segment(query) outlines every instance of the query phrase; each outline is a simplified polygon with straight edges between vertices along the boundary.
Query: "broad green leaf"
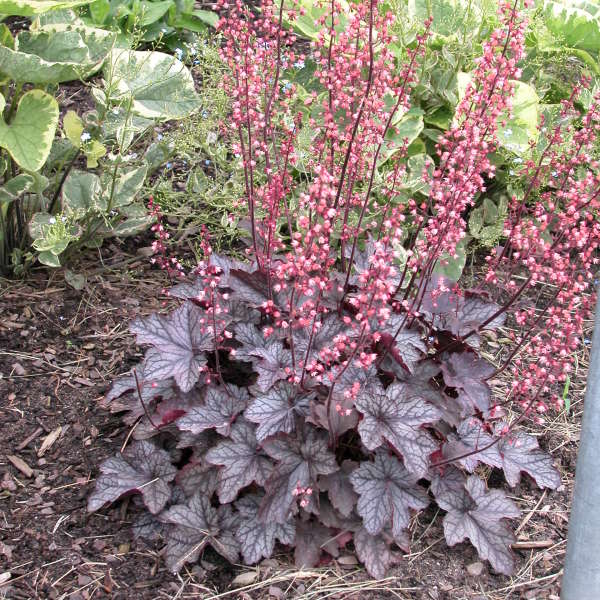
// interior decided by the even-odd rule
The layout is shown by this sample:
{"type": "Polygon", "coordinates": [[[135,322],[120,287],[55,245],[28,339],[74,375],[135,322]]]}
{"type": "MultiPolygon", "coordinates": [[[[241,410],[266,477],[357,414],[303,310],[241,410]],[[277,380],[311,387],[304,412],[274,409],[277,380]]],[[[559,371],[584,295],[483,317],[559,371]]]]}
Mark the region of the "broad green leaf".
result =
{"type": "Polygon", "coordinates": [[[589,0],[545,0],[543,10],[544,23],[552,33],[571,47],[591,51],[600,51],[600,3],[589,0]]]}
{"type": "Polygon", "coordinates": [[[143,232],[151,225],[154,220],[150,215],[146,217],[130,218],[123,221],[116,225],[113,229],[113,234],[118,237],[124,237],[137,234],[143,232]]]}
{"type": "Polygon", "coordinates": [[[214,28],[215,28],[219,20],[219,15],[212,11],[197,9],[192,12],[192,16],[196,17],[205,23],[214,28]]]}
{"type": "MultiPolygon", "coordinates": [[[[6,149],[19,166],[27,170],[36,171],[42,167],[46,160],[50,151],[58,123],[59,110],[58,104],[54,98],[41,90],[31,90],[23,95],[19,102],[15,115],[9,125],[0,117],[0,146],[6,149]]],[[[5,98],[0,94],[2,106],[5,98]]]]}
{"type": "Polygon", "coordinates": [[[402,181],[402,187],[409,190],[413,193],[420,192],[426,195],[429,191],[429,185],[426,178],[422,175],[426,169],[431,177],[432,172],[433,174],[434,163],[432,158],[423,153],[410,156],[407,162],[407,172],[402,181]]]}
{"type": "Polygon", "coordinates": [[[95,24],[102,25],[104,24],[108,15],[110,11],[111,6],[109,0],[96,0],[89,5],[89,12],[95,24]]]}
{"type": "Polygon", "coordinates": [[[386,161],[403,147],[405,142],[409,145],[417,138],[422,131],[424,127],[422,112],[418,109],[414,110],[412,108],[396,121],[388,131],[385,137],[386,141],[383,146],[380,155],[380,164],[386,161]]]}
{"type": "Polygon", "coordinates": [[[0,26],[0,45],[13,49],[14,49],[15,42],[11,32],[7,25],[3,22],[0,26]]]}
{"type": "Polygon", "coordinates": [[[176,119],[185,117],[201,107],[201,102],[195,91],[192,75],[184,64],[172,56],[160,52],[140,51],[115,51],[111,53],[104,70],[105,80],[113,82],[110,99],[111,103],[121,103],[131,98],[133,111],[139,116],[157,119],[176,119]]]}
{"type": "Polygon", "coordinates": [[[169,10],[174,4],[173,0],[150,1],[146,0],[141,0],[139,7],[139,12],[141,16],[140,22],[139,22],[142,27],[148,26],[160,20],[169,10]]]}
{"type": "Polygon", "coordinates": [[[0,205],[9,203],[17,199],[22,194],[29,190],[34,185],[34,180],[31,175],[22,173],[11,179],[0,188],[0,205]]]}
{"type": "Polygon", "coordinates": [[[62,198],[64,207],[78,216],[82,216],[91,210],[102,211],[106,210],[106,204],[102,196],[100,179],[95,174],[77,170],[73,170],[64,182],[62,190],[62,198]]]}
{"type": "Polygon", "coordinates": [[[106,155],[107,151],[105,146],[96,140],[91,140],[82,147],[83,151],[86,157],[87,164],[87,168],[96,168],[98,165],[98,159],[106,155]]]}
{"type": "MultiPolygon", "coordinates": [[[[514,92],[512,102],[512,115],[509,120],[504,112],[497,120],[498,127],[497,136],[499,145],[519,155],[527,153],[530,141],[537,141],[539,133],[537,128],[539,117],[539,99],[533,87],[521,81],[513,80],[514,92]],[[507,121],[506,127],[501,124],[503,119],[507,121]]],[[[463,98],[472,79],[472,74],[460,72],[457,76],[459,99],[463,98]]]]}
{"type": "Polygon", "coordinates": [[[51,224],[52,215],[43,211],[38,213],[34,214],[28,225],[29,233],[32,238],[38,238],[43,236],[44,226],[47,226],[51,224]]]}
{"type": "Polygon", "coordinates": [[[33,19],[30,28],[31,31],[33,31],[41,29],[48,25],[59,24],[68,24],[72,27],[80,26],[84,26],[83,22],[72,9],[59,9],[40,14],[33,19]]]}
{"type": "Polygon", "coordinates": [[[52,10],[68,8],[89,4],[91,0],[0,0],[0,14],[7,16],[20,16],[29,17],[52,10]]]}
{"type": "Polygon", "coordinates": [[[61,266],[60,260],[57,255],[50,251],[46,250],[39,252],[38,259],[42,264],[48,266],[57,268],[61,266]]]}
{"type": "Polygon", "coordinates": [[[85,286],[86,282],[86,278],[83,274],[74,272],[68,269],[66,269],[64,273],[64,277],[66,282],[77,291],[81,291],[85,286]]]}
{"type": "MultiPolygon", "coordinates": [[[[284,26],[290,28],[298,34],[309,39],[316,40],[322,27],[318,24],[319,19],[325,15],[329,14],[329,3],[322,4],[312,0],[300,0],[296,5],[284,4],[283,19],[284,26]],[[294,10],[296,17],[292,20],[288,15],[290,10],[294,10]],[[305,12],[304,16],[299,14],[298,8],[303,8],[305,12]]],[[[347,20],[345,16],[349,11],[349,6],[346,0],[338,0],[342,11],[338,15],[339,23],[335,28],[339,33],[345,29],[347,20]]]]}
{"type": "Polygon", "coordinates": [[[466,235],[456,246],[456,256],[452,257],[445,253],[441,256],[434,269],[434,274],[438,274],[444,276],[452,281],[459,281],[466,263],[466,250],[470,237],[471,236],[466,235]]]}
{"type": "MultiPolygon", "coordinates": [[[[134,200],[136,195],[141,189],[145,179],[147,171],[147,163],[140,166],[122,170],[115,183],[113,196],[111,204],[111,208],[117,208],[128,205],[134,200]]],[[[109,203],[111,187],[111,182],[107,176],[102,182],[102,188],[104,192],[104,198],[107,204],[109,203]]]]}
{"type": "Polygon", "coordinates": [[[181,29],[185,29],[197,33],[204,33],[208,30],[208,26],[205,21],[192,14],[182,14],[177,16],[177,17],[173,22],[174,27],[181,29]]]}
{"type": "Polygon", "coordinates": [[[56,83],[85,78],[97,70],[101,65],[114,42],[115,37],[114,33],[84,28],[76,30],[60,30],[64,25],[51,25],[46,29],[33,32],[22,32],[17,36],[16,51],[0,45],[0,72],[5,74],[15,81],[42,84],[56,83]]]}
{"type": "Polygon", "coordinates": [[[63,127],[66,137],[75,147],[79,147],[81,144],[81,136],[84,130],[84,123],[75,111],[70,110],[65,115],[63,119],[63,127]]]}

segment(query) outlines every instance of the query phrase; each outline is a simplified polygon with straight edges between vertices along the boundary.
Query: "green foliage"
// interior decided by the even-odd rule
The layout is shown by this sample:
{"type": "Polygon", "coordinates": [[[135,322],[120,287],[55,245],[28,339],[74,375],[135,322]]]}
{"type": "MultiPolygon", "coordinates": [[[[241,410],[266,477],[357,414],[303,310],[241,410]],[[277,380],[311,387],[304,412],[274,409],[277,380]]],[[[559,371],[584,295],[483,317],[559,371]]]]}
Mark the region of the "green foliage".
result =
{"type": "Polygon", "coordinates": [[[173,50],[178,49],[183,52],[184,44],[195,41],[193,34],[204,34],[216,26],[219,17],[213,12],[196,8],[194,0],[96,0],[87,6],[84,18],[89,24],[98,27],[115,28],[129,36],[136,30],[141,31],[140,41],[159,45],[173,50]]]}
{"type": "Polygon", "coordinates": [[[89,4],[92,0],[0,0],[0,14],[7,16],[20,16],[29,17],[49,11],[64,9],[89,4]]]}

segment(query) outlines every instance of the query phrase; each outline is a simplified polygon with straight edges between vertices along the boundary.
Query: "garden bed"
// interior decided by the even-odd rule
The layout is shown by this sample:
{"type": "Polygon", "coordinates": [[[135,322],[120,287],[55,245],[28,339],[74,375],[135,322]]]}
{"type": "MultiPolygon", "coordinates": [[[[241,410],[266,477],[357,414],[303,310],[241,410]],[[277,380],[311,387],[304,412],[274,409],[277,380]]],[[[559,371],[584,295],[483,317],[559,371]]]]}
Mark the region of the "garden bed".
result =
{"type": "Polygon", "coordinates": [[[59,271],[49,279],[45,271],[37,271],[25,283],[3,281],[0,287],[0,482],[1,515],[0,526],[0,598],[140,598],[357,598],[472,599],[557,598],[566,543],[568,509],[574,471],[581,395],[585,374],[580,368],[572,393],[571,415],[559,414],[545,429],[539,443],[551,451],[562,476],[563,486],[557,491],[542,492],[528,481],[511,493],[523,512],[518,530],[517,568],[512,578],[492,574],[467,543],[448,549],[443,540],[442,513],[431,508],[414,518],[411,525],[411,549],[383,581],[370,581],[349,549],[340,559],[313,570],[299,571],[293,567],[293,558],[283,547],[256,568],[230,566],[210,549],[197,566],[188,566],[177,576],[170,574],[160,556],[160,546],[131,538],[130,524],[138,509],[127,501],[89,515],[85,507],[101,462],[122,448],[131,430],[97,404],[114,376],[125,373],[141,355],[126,327],[131,318],[161,308],[160,289],[167,283],[162,272],[150,268],[145,257],[120,253],[115,247],[103,252],[104,267],[98,267],[97,255],[86,256],[80,269],[87,274],[87,287],[79,293],[65,285],[59,271]]]}

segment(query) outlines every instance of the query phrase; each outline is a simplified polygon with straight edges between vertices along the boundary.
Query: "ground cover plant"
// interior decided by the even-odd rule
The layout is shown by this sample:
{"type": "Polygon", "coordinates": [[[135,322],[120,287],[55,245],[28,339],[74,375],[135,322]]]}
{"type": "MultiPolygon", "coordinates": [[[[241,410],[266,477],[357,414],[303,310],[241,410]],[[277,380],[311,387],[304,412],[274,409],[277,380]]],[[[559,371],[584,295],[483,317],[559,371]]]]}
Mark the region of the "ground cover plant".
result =
{"type": "MultiPolygon", "coordinates": [[[[173,571],[197,559],[208,545],[231,562],[255,563],[272,553],[277,542],[294,548],[297,565],[313,566],[351,543],[370,574],[381,578],[396,559],[395,547],[408,548],[407,528],[413,515],[434,500],[444,512],[444,533],[449,546],[468,540],[500,574],[513,572],[511,519],[519,516],[516,506],[501,488],[489,489],[480,465],[498,469],[512,488],[526,472],[540,487],[558,488],[561,477],[534,437],[518,428],[527,418],[542,423],[545,411],[560,407],[574,352],[593,301],[591,290],[600,239],[597,146],[600,112],[587,78],[575,85],[550,126],[543,117],[513,168],[520,183],[506,201],[506,218],[474,286],[462,277],[468,213],[496,178],[495,156],[512,118],[520,85],[529,3],[498,2],[498,26],[483,43],[473,70],[465,77],[456,112],[435,143],[433,159],[411,152],[412,137],[402,130],[420,74],[433,24],[428,18],[415,38],[398,50],[394,15],[376,0],[347,3],[324,3],[309,54],[286,26],[306,16],[302,5],[262,3],[257,13],[240,3],[222,4],[223,57],[230,70],[223,84],[232,101],[232,114],[223,128],[244,168],[244,194],[250,240],[246,262],[214,254],[207,236],[202,239],[204,259],[195,272],[196,278],[168,291],[177,306],[172,312],[138,319],[130,326],[139,344],[151,346],[131,376],[116,381],[103,402],[112,412],[124,412],[134,440],[124,452],[104,462],[88,505],[91,511],[130,493],[149,511],[134,524],[138,535],[164,537],[166,562],[173,571]],[[508,318],[517,328],[500,364],[492,365],[480,355],[483,343],[508,318]],[[490,382],[503,371],[510,373],[511,389],[504,399],[492,398],[490,382]],[[293,81],[308,66],[313,73],[309,87],[301,87],[293,81]]],[[[158,223],[156,250],[164,249],[164,228],[158,223]]],[[[162,256],[158,262],[176,272],[178,263],[162,256]]]]}

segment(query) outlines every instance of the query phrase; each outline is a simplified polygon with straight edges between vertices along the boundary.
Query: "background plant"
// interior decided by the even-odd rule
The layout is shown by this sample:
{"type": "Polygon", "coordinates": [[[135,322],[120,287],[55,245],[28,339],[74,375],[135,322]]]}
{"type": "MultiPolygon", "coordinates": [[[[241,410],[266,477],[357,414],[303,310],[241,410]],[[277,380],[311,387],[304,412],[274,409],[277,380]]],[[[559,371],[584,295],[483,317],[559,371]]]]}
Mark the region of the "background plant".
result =
{"type": "Polygon", "coordinates": [[[585,78],[562,103],[551,128],[541,119],[514,176],[519,185],[506,202],[506,224],[485,262],[484,279],[467,288],[461,276],[469,213],[497,176],[495,157],[506,145],[506,130],[518,125],[528,15],[518,3],[499,2],[498,27],[482,42],[481,53],[462,85],[451,121],[438,137],[430,160],[416,159],[404,117],[420,116],[411,104],[434,25],[429,21],[397,58],[394,15],[375,0],[349,4],[334,1],[320,7],[310,54],[301,50],[283,24],[305,16],[303,6],[263,3],[258,17],[240,3],[223,5],[224,58],[230,70],[223,84],[232,100],[229,128],[244,170],[244,194],[251,235],[246,263],[213,254],[206,238],[200,240],[204,256],[193,281],[175,286],[169,295],[180,303],[169,315],[154,314],[131,324],[138,343],[150,346],[132,375],[114,383],[104,402],[112,411],[125,413],[137,442],[104,463],[88,508],[94,510],[127,494],[138,493],[149,512],[135,524],[138,534],[166,538],[166,562],[175,572],[209,546],[229,560],[253,563],[272,554],[276,541],[294,547],[297,564],[310,567],[352,541],[357,555],[372,575],[380,578],[394,561],[393,546],[408,549],[407,527],[414,511],[424,509],[433,499],[444,512],[444,533],[449,546],[468,539],[497,572],[509,574],[515,565],[510,547],[515,538],[506,520],[519,516],[516,506],[500,489],[488,489],[477,468],[481,463],[502,470],[510,487],[518,484],[524,471],[541,487],[557,488],[561,479],[551,460],[518,425],[562,404],[561,388],[570,373],[570,358],[593,300],[589,289],[597,264],[600,179],[595,153],[600,117],[596,96],[582,113],[577,104],[590,84],[585,78]],[[509,319],[517,326],[514,343],[497,366],[480,355],[486,335],[509,319]],[[502,401],[491,396],[490,380],[509,369],[513,385],[502,401]],[[313,71],[307,88],[292,81],[305,67],[313,71]]]}

